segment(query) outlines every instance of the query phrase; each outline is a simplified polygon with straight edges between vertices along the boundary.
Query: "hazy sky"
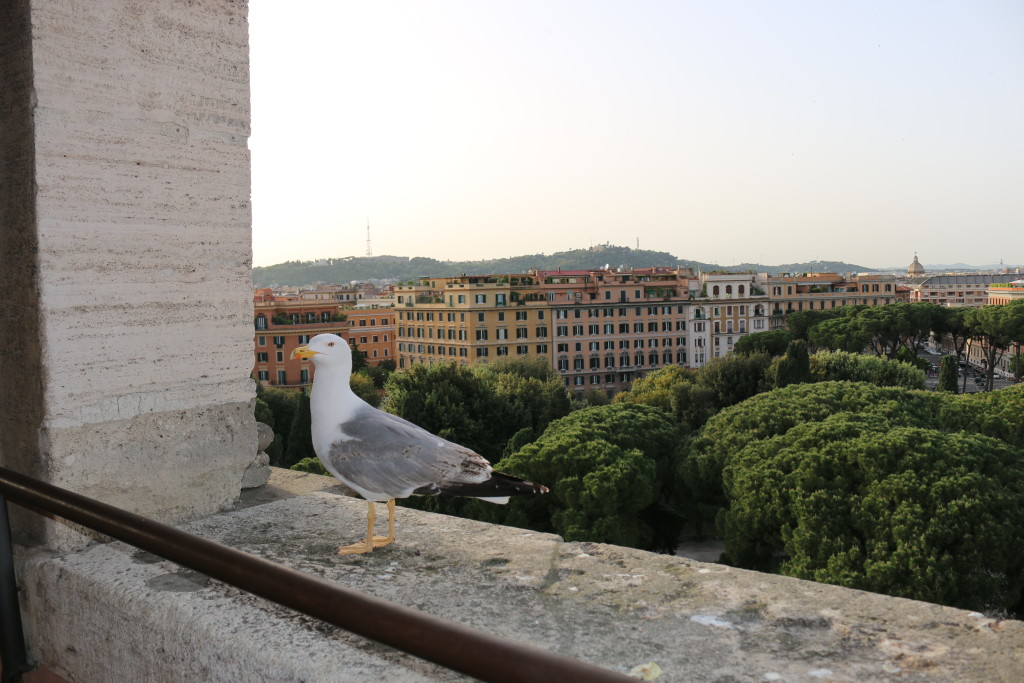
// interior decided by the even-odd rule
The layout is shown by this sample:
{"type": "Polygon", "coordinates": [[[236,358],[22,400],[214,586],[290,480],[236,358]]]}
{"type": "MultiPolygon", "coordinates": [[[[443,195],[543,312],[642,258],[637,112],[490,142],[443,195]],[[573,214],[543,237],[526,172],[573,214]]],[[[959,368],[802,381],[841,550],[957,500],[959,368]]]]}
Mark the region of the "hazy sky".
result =
{"type": "Polygon", "coordinates": [[[916,250],[924,263],[1024,263],[1024,3],[1017,1],[837,1],[456,0],[444,1],[250,0],[254,264],[366,254],[366,221],[370,221],[373,253],[461,260],[558,251],[605,243],[668,251],[681,258],[720,263],[840,260],[876,267],[910,262],[916,250]]]}

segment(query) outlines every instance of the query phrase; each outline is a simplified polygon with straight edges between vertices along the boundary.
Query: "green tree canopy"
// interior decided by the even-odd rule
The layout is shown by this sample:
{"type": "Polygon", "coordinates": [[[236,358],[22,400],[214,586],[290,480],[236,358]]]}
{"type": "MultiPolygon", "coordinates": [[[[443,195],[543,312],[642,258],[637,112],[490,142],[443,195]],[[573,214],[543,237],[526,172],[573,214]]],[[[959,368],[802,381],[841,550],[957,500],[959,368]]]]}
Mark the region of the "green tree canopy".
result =
{"type": "Polygon", "coordinates": [[[451,363],[431,364],[416,364],[404,371],[391,374],[386,383],[387,398],[383,405],[384,409],[402,417],[435,434],[476,451],[493,462],[500,454],[505,443],[514,431],[506,435],[501,432],[504,404],[485,380],[468,368],[451,363]]]}
{"type": "Polygon", "coordinates": [[[1013,447],[992,438],[974,434],[906,426],[872,415],[843,412],[816,422],[799,424],[778,437],[750,442],[732,456],[724,472],[725,491],[731,503],[724,522],[728,558],[743,567],[778,570],[791,576],[977,610],[1012,609],[1018,604],[1024,584],[1024,464],[1013,447]]]}
{"type": "Polygon", "coordinates": [[[958,386],[958,367],[957,358],[952,355],[946,355],[941,358],[937,390],[957,394],[958,386]]]}
{"type": "Polygon", "coordinates": [[[793,384],[811,381],[810,364],[806,342],[794,339],[789,345],[784,355],[774,360],[768,373],[768,383],[777,388],[793,384]]]}
{"type": "Polygon", "coordinates": [[[613,403],[631,403],[654,406],[672,412],[672,388],[678,384],[692,382],[695,378],[695,372],[678,365],[668,365],[633,381],[630,391],[619,392],[613,399],[613,403]]]}
{"type": "Polygon", "coordinates": [[[311,426],[310,397],[307,392],[303,391],[297,395],[297,402],[290,429],[287,444],[281,466],[288,467],[306,458],[316,458],[312,443],[311,426]]]}
{"type": "Polygon", "coordinates": [[[740,338],[733,347],[733,352],[739,354],[765,353],[772,357],[782,355],[786,350],[794,335],[789,330],[781,329],[749,334],[740,338]]]}
{"type": "Polygon", "coordinates": [[[925,375],[923,371],[907,363],[877,357],[838,351],[820,351],[810,356],[810,371],[814,381],[843,381],[866,382],[881,386],[898,386],[908,389],[923,389],[925,385],[925,375]]]}
{"type": "Polygon", "coordinates": [[[712,359],[705,365],[696,371],[696,382],[711,391],[719,408],[727,407],[741,402],[763,390],[766,371],[771,363],[771,357],[764,353],[753,353],[745,355],[730,354],[712,359]]]}
{"type": "Polygon", "coordinates": [[[663,524],[671,515],[665,506],[673,494],[672,484],[678,449],[681,439],[680,426],[664,411],[648,406],[633,404],[616,404],[582,409],[550,424],[540,438],[500,461],[495,467],[501,471],[545,484],[552,490],[550,495],[527,500],[512,498],[500,522],[561,534],[568,540],[589,540],[653,549],[673,548],[678,532],[678,525],[663,524]]]}
{"type": "Polygon", "coordinates": [[[276,436],[266,451],[270,459],[270,464],[276,466],[283,466],[285,453],[298,400],[298,392],[272,387],[268,387],[257,384],[257,395],[268,406],[273,417],[272,427],[276,436]]]}

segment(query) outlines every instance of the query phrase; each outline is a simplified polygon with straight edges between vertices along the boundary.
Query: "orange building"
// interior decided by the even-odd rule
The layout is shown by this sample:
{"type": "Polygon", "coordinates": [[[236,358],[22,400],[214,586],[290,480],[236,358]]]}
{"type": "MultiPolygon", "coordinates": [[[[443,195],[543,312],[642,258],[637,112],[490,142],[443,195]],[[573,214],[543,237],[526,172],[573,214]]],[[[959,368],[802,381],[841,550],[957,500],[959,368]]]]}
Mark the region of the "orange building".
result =
{"type": "Polygon", "coordinates": [[[336,299],[303,298],[301,294],[291,295],[276,295],[268,288],[254,290],[255,359],[254,376],[262,384],[284,387],[298,387],[308,385],[311,379],[309,361],[289,358],[294,347],[307,343],[312,336],[323,333],[334,333],[347,339],[350,323],[342,304],[336,299]]]}
{"type": "Polygon", "coordinates": [[[346,311],[349,325],[348,332],[348,340],[360,351],[366,354],[366,362],[370,365],[379,365],[382,361],[391,360],[397,364],[396,343],[395,310],[390,308],[372,308],[370,309],[354,309],[346,311]]]}

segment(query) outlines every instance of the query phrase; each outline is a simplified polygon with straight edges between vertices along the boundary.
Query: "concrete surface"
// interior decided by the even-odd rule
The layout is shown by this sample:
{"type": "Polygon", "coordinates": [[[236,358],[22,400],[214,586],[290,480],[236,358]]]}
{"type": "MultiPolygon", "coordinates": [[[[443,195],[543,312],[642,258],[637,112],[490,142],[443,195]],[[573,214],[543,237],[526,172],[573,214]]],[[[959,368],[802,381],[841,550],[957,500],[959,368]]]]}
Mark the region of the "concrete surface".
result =
{"type": "MultiPolygon", "coordinates": [[[[188,524],[189,531],[354,589],[468,625],[623,672],[654,662],[663,672],[658,681],[1015,681],[1024,679],[1024,622],[996,620],[960,610],[600,544],[563,542],[559,537],[399,508],[397,544],[365,556],[335,556],[335,548],[362,536],[366,503],[338,494],[333,479],[276,470],[267,488],[253,490],[253,505],[188,524]]],[[[262,681],[456,681],[453,673],[316,622],[116,542],[62,556],[33,551],[23,569],[33,654],[58,674],[75,681],[147,680],[262,681]]]]}

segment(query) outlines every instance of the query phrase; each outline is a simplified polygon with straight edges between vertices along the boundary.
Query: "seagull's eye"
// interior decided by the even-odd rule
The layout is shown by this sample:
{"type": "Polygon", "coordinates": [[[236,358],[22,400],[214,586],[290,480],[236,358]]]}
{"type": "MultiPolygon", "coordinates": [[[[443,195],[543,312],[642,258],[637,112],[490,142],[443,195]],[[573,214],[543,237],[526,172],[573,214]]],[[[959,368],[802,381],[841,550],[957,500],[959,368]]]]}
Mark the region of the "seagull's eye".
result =
{"type": "Polygon", "coordinates": [[[327,344],[329,347],[333,347],[335,344],[334,342],[330,342],[327,344]]]}

